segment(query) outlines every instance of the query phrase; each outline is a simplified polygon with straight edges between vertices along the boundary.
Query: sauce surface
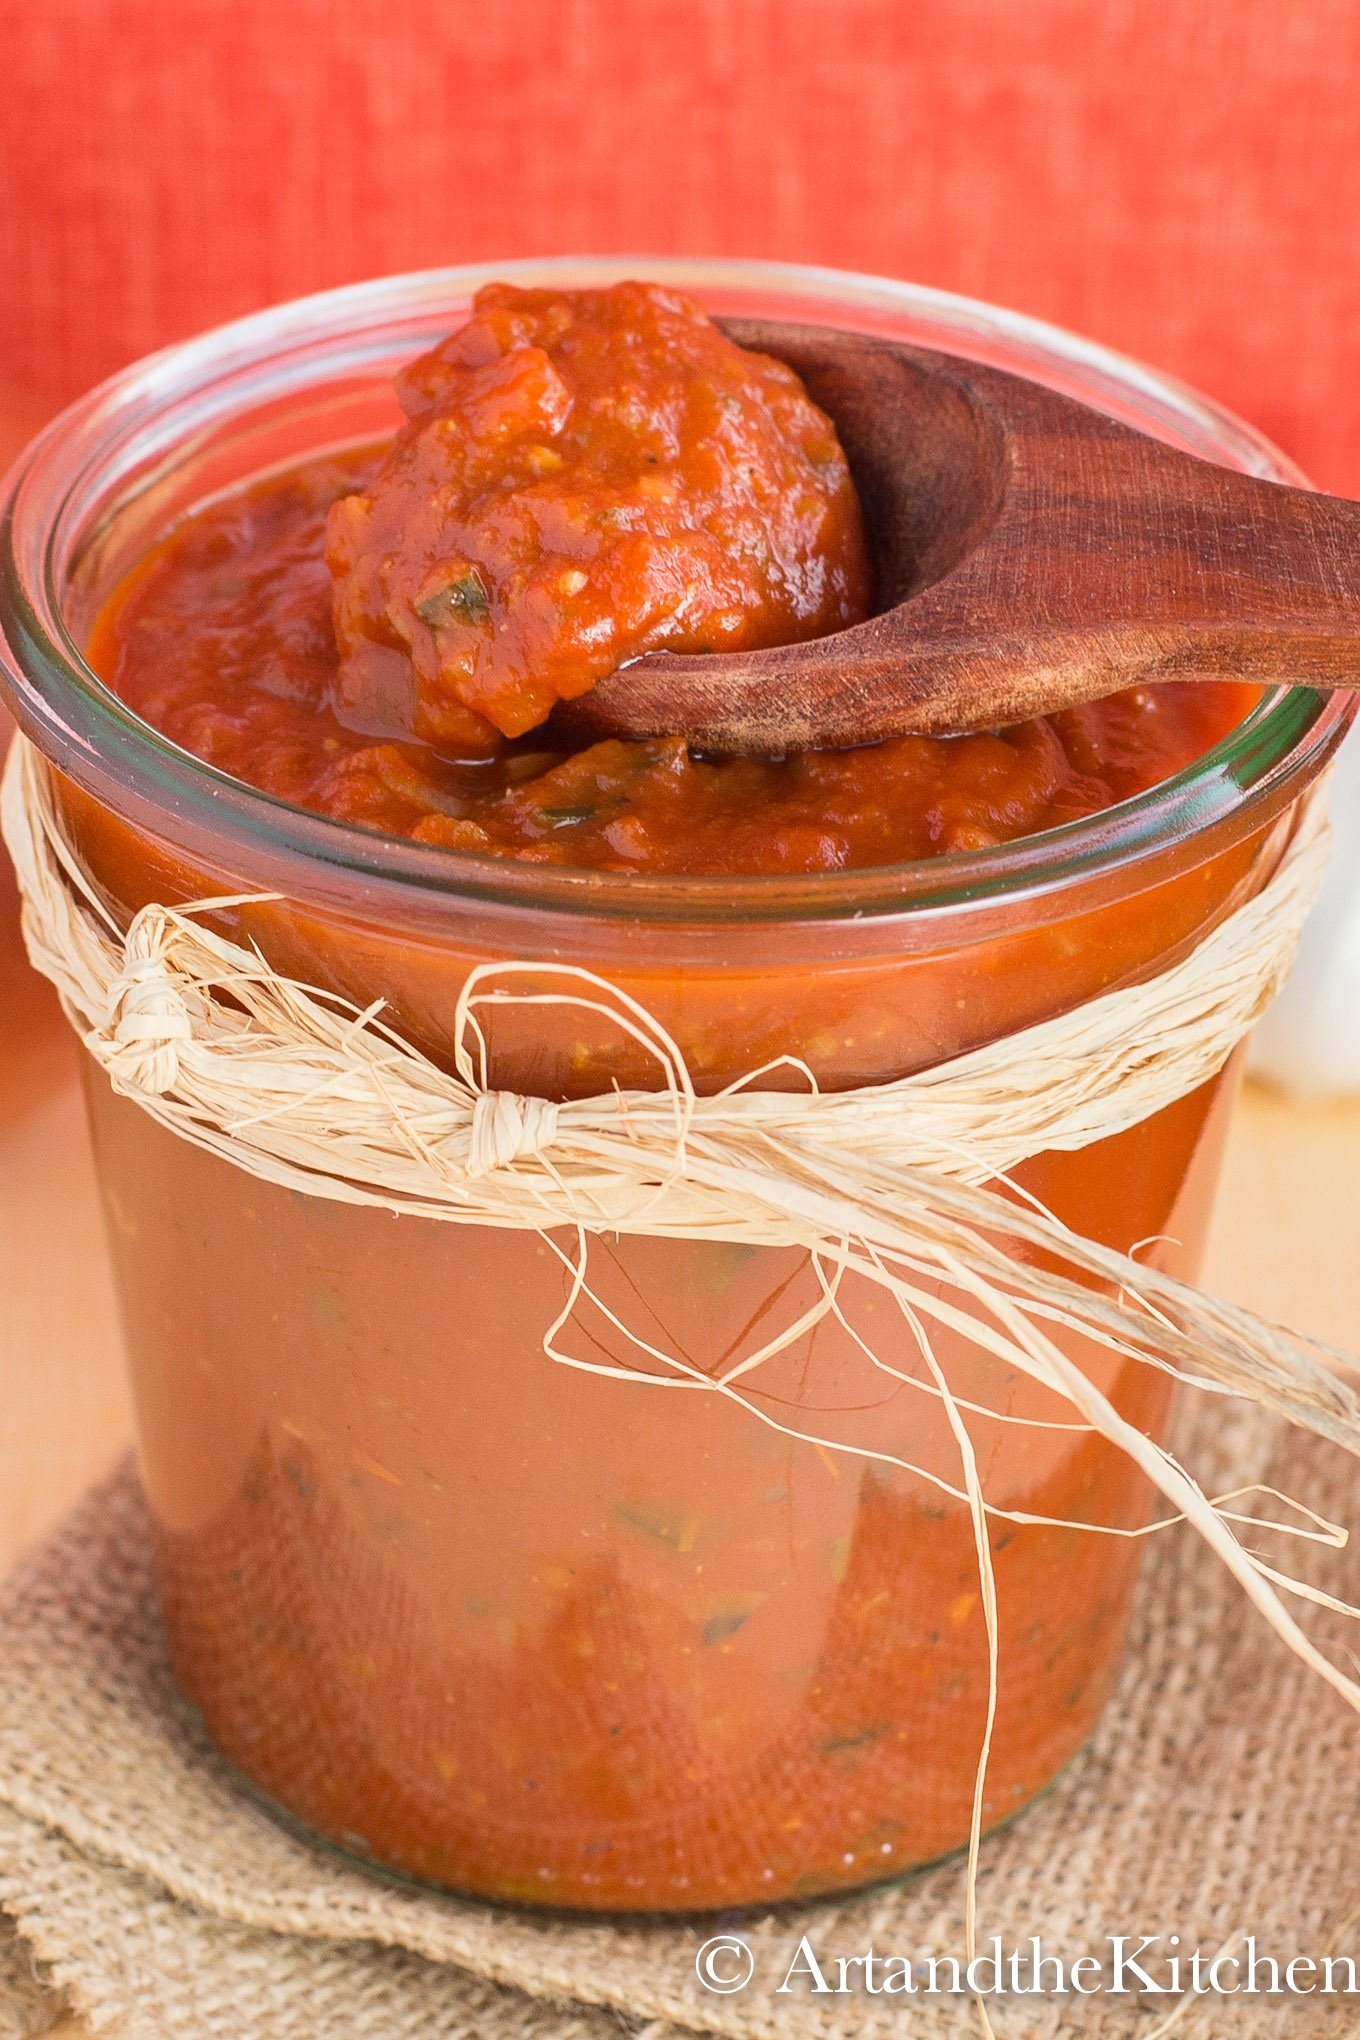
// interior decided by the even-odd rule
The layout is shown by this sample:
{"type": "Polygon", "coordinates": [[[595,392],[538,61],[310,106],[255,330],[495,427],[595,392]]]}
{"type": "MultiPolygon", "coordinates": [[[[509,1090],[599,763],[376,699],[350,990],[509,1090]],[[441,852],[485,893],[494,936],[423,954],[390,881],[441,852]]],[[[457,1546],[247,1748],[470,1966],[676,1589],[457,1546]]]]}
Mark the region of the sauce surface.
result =
{"type": "Polygon", "coordinates": [[[683,300],[647,285],[591,293],[483,291],[471,323],[403,371],[398,391],[412,419],[389,446],[313,460],[213,502],[172,530],[113,595],[91,636],[91,664],[133,710],[190,752],[268,793],[333,818],[445,848],[584,868],[699,874],[793,873],[870,866],[995,845],[1098,812],[1182,770],[1241,721],[1257,693],[1233,681],[1132,690],[1043,720],[961,737],[910,737],[854,750],[751,760],[694,755],[680,738],[566,749],[544,717],[626,659],[658,647],[720,650],[828,633],[864,615],[870,592],[858,503],[833,428],[785,365],[737,347],[683,300]]]}
{"type": "Polygon", "coordinates": [[[1091,814],[1154,785],[1192,762],[1243,718],[1257,693],[1239,682],[1197,683],[1127,691],[1090,705],[997,732],[955,737],[910,737],[852,751],[797,754],[777,760],[693,757],[679,738],[638,744],[609,740],[569,755],[540,734],[505,743],[481,763],[455,761],[415,737],[374,741],[344,721],[325,544],[326,513],[375,467],[373,455],[315,461],[214,503],[176,528],[123,585],[99,619],[88,650],[93,666],[131,708],[191,753],[262,790],[321,814],[447,848],[598,869],[709,873],[801,872],[878,864],[997,844],[1091,814]]]}

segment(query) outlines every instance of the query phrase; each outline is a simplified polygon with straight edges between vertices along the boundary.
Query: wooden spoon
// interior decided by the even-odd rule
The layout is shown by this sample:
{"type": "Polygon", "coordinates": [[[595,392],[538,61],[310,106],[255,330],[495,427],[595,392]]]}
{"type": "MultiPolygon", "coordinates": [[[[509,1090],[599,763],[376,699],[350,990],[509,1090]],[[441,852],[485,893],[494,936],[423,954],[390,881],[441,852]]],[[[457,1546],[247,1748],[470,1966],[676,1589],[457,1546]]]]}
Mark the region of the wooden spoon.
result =
{"type": "Polygon", "coordinates": [[[862,624],[803,644],[719,655],[651,654],[624,667],[557,714],[576,737],[683,735],[704,750],[756,753],[852,745],[912,732],[995,727],[1145,683],[1231,677],[1333,688],[1360,688],[1360,504],[1261,480],[1188,455],[1032,381],[950,355],[824,328],[725,320],[731,337],[790,362],[837,426],[863,502],[875,552],[880,612],[862,624]]]}

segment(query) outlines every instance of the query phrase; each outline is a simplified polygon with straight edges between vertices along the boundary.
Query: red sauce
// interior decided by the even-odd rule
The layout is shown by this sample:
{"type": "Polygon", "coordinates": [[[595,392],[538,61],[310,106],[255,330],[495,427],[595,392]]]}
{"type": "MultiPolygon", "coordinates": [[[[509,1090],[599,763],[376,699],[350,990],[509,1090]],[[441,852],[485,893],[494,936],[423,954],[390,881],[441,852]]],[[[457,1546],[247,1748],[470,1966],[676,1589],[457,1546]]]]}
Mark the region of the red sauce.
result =
{"type": "Polygon", "coordinates": [[[722,652],[806,639],[864,619],[871,583],[858,501],[834,428],[786,364],[735,345],[687,298],[655,286],[626,282],[607,290],[562,292],[493,285],[478,293],[472,320],[398,377],[397,392],[411,417],[366,487],[334,505],[328,527],[342,698],[361,713],[473,756],[494,750],[497,734],[519,736],[623,663],[648,651],[722,652]]]}
{"type": "Polygon", "coordinates": [[[876,864],[1005,842],[1102,809],[1179,771],[1241,720],[1255,692],[1233,681],[1128,691],[1079,709],[998,732],[947,738],[913,737],[849,752],[722,760],[692,757],[677,738],[640,745],[606,741],[569,756],[541,735],[504,743],[483,763],[457,762],[418,738],[374,742],[341,720],[344,681],[331,620],[332,581],[324,556],[326,513],[376,467],[373,455],[313,462],[215,503],[182,523],[142,564],[103,614],[89,646],[92,663],[130,706],[186,749],[263,790],[320,813],[432,844],[589,868],[715,873],[809,871],[876,864]]]}

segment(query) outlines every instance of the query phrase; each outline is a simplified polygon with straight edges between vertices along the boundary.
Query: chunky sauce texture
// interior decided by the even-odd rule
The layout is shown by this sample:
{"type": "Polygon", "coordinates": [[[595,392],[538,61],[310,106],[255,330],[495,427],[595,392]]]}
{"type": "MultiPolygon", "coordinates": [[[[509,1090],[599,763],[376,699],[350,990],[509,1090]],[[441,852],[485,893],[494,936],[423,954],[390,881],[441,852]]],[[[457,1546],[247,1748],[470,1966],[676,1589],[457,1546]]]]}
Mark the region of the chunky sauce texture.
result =
{"type": "Polygon", "coordinates": [[[91,662],[130,706],[187,750],[265,791],[328,816],[451,849],[605,870],[723,874],[836,870],[994,845],[1099,811],[1183,769],[1239,722],[1255,695],[1235,682],[1141,689],[1008,730],[764,759],[698,757],[678,738],[564,748],[546,717],[627,659],[656,648],[720,650],[823,634],[862,618],[871,594],[858,503],[833,429],[786,366],[737,347],[682,299],[645,285],[591,294],[484,290],[470,323],[403,373],[399,391],[412,419],[388,448],[313,461],[215,502],[174,529],[114,596],[92,635],[91,662]]]}
{"type": "Polygon", "coordinates": [[[863,620],[872,586],[858,500],[834,428],[786,364],[735,345],[688,299],[657,287],[627,282],[609,289],[565,292],[489,286],[477,296],[472,320],[397,377],[397,394],[410,417],[366,487],[336,503],[328,522],[342,697],[351,708],[462,754],[482,755],[539,724],[552,708],[646,651],[722,652],[800,640],[863,620]]]}

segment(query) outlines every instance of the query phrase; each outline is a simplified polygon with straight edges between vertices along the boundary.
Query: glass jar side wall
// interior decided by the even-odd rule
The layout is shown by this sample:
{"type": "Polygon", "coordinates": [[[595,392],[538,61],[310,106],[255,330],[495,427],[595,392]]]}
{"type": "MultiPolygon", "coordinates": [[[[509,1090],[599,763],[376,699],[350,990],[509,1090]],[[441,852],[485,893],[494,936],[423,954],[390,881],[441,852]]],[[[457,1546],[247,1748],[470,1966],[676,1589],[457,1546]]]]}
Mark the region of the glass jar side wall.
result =
{"type": "MultiPolygon", "coordinates": [[[[557,1906],[662,1909],[752,1904],[859,1884],[933,1858],[965,1841],[987,1690],[987,1658],[971,1520],[958,1499],[959,1457],[910,1332],[877,1291],[847,1281],[840,1301],[859,1337],[909,1384],[880,1371],[832,1320],[744,1380],[751,1409],[697,1389],[612,1381],[549,1360],[542,1336],[564,1301],[571,1241],[389,1217],[267,1186],[175,1139],[93,1076],[91,1110],[127,1333],[170,1637],[179,1678],[228,1758],[295,1817],[352,1854],[466,1891],[557,1906]],[[922,1474],[836,1451],[837,1441],[898,1456],[922,1474]]],[[[985,1815],[990,1826],[1035,1794],[1084,1742],[1111,1688],[1140,1548],[1130,1539],[993,1522],[992,1546],[1001,1619],[1000,1705],[985,1815]]],[[[591,1243],[591,1285],[624,1324],[711,1376],[812,1303],[814,1278],[799,1252],[692,1242],[605,1238],[591,1243]]],[[[1044,1157],[1021,1174],[1059,1215],[1127,1245],[1156,1233],[1178,1237],[1172,1259],[1189,1269],[1208,1213],[1230,1077],[1080,1156],[1044,1157]]],[[[1071,1421],[1071,1411],[976,1348],[946,1333],[935,1344],[952,1391],[1010,1421],[969,1417],[987,1495],[997,1507],[1126,1528],[1146,1519],[1148,1489],[1116,1450],[1082,1431],[1024,1428],[1018,1417],[1071,1421]]],[[[1158,1436],[1167,1418],[1167,1377],[1067,1342],[1126,1417],[1158,1436]]],[[[564,1342],[583,1359],[639,1364],[606,1317],[583,1305],[564,1342]]]]}
{"type": "MultiPolygon", "coordinates": [[[[986,1655],[971,1520],[958,1498],[959,1458],[909,1327],[877,1291],[851,1281],[840,1299],[856,1335],[909,1384],[876,1368],[852,1334],[830,1319],[746,1380],[750,1409],[698,1388],[612,1382],[550,1361],[541,1342],[565,1301],[571,1241],[392,1217],[270,1187],[172,1137],[94,1079],[91,1100],[177,1669],[215,1739],[247,1776],[311,1828],[361,1856],[465,1890],[562,1906],[648,1908],[748,1904],[858,1883],[936,1856],[965,1839],[986,1691],[986,1655]],[[836,1451],[837,1443],[883,1453],[923,1472],[836,1451]]],[[[769,1053],[800,1054],[832,1082],[874,1082],[1016,1025],[1016,1012],[1080,1000],[1168,959],[1274,868],[1280,827],[1129,901],[910,959],[817,972],[638,971],[624,986],[659,1011],[709,1083],[731,1081],[769,1053]]],[[[992,1546],[1002,1618],[1001,1701],[986,1819],[1000,1819],[1042,1787],[1091,1730],[1113,1678],[1140,1546],[1090,1531],[997,1524],[992,1546]]],[[[592,1281],[608,1313],[710,1378],[752,1351],[815,1302],[815,1277],[801,1253],[681,1241],[602,1237],[590,1242],[592,1281]]],[[[1191,1273],[1208,1214],[1230,1075],[1144,1123],[1078,1154],[1036,1157],[1017,1177],[1064,1222],[1120,1248],[1157,1237],[1166,1264],[1191,1273]]],[[[1017,1418],[1070,1425],[1073,1414],[958,1336],[936,1346],[953,1393],[1000,1415],[969,1418],[990,1502],[1058,1519],[1130,1528],[1145,1518],[1150,1493],[1118,1452],[1081,1430],[1029,1428],[1017,1418]]],[[[276,965],[402,998],[416,971],[443,972],[424,1032],[446,1062],[454,986],[483,954],[406,955],[398,941],[281,908],[265,945],[276,965]]],[[[615,1049],[564,1014],[535,1008],[533,1033],[499,1036],[495,1080],[529,1090],[595,1088],[615,1049]]],[[[1167,1377],[1065,1340],[1130,1421],[1159,1436],[1168,1411],[1167,1377]]],[[[581,1359],[638,1365],[607,1314],[583,1302],[564,1337],[581,1359]]],[[[147,888],[121,830],[84,829],[86,855],[117,842],[103,880],[147,888]]]]}

